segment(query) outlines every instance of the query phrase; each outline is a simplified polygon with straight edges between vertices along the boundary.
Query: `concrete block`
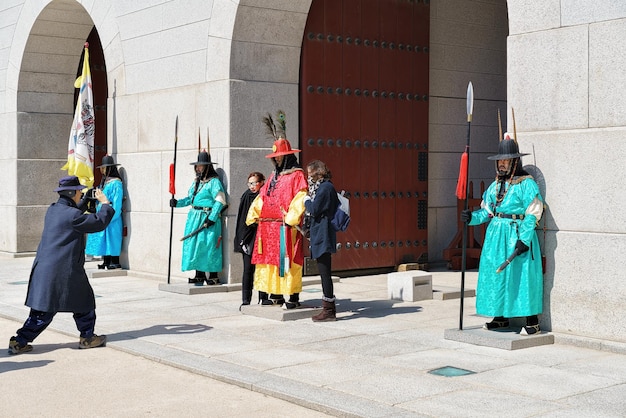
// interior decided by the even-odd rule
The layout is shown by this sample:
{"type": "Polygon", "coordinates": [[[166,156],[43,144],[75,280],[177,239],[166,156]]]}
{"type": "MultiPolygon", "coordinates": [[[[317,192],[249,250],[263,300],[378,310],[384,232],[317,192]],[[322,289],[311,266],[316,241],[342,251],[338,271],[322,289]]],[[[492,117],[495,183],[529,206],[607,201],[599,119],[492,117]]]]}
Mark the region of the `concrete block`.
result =
{"type": "Polygon", "coordinates": [[[245,315],[249,315],[280,321],[287,321],[311,318],[313,316],[321,312],[321,308],[303,304],[300,308],[286,310],[274,305],[267,306],[256,304],[241,306],[241,312],[245,315]]]}
{"type": "Polygon", "coordinates": [[[201,286],[197,286],[184,283],[180,284],[175,284],[159,283],[158,290],[163,291],[187,295],[204,294],[210,293],[227,292],[229,291],[229,287],[226,285],[215,285],[209,286],[205,285],[201,286]]]}
{"type": "Polygon", "coordinates": [[[389,299],[396,300],[411,301],[411,302],[428,299],[432,299],[432,274],[417,270],[412,271],[396,272],[387,274],[387,282],[389,299]]]}
{"type": "Polygon", "coordinates": [[[489,331],[482,329],[482,326],[465,328],[463,330],[455,329],[446,329],[444,332],[444,339],[467,343],[476,345],[509,350],[513,350],[538,346],[550,344],[554,344],[554,335],[544,332],[542,332],[537,335],[528,336],[520,335],[518,328],[514,329],[510,328],[500,331],[489,331]]]}
{"type": "Polygon", "coordinates": [[[97,269],[86,269],[86,272],[89,279],[103,278],[112,277],[120,277],[127,276],[127,270],[123,269],[107,270],[102,270],[95,268],[97,269]]]}
{"type": "MultiPolygon", "coordinates": [[[[436,300],[440,300],[459,299],[461,295],[460,288],[455,287],[443,286],[433,286],[433,294],[432,298],[436,300]]],[[[470,289],[464,288],[464,297],[475,297],[476,293],[475,289],[470,289]]]]}

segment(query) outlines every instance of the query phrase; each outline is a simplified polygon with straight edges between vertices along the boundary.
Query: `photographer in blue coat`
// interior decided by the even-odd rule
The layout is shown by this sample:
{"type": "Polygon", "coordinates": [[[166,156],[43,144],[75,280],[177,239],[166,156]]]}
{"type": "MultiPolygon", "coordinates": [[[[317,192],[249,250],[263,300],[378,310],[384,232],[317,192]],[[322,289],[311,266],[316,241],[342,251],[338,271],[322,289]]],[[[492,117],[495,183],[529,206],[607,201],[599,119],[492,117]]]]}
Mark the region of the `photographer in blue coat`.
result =
{"type": "Polygon", "coordinates": [[[86,188],[76,176],[67,176],[60,179],[59,187],[54,190],[59,193],[59,200],[50,206],[46,212],[41,240],[32,266],[25,305],[31,308],[23,327],[18,330],[16,336],[10,338],[8,354],[19,354],[33,350],[30,343],[49,326],[57,312],[72,312],[80,337],[79,348],[83,349],[105,346],[107,336],[94,334],[96,317],[94,293],[84,269],[85,257],[85,234],[104,230],[113,218],[115,211],[110,205],[108,198],[97,188],[94,196],[101,204],[97,213],[85,213],[87,202],[83,198],[82,190],[86,188]]]}

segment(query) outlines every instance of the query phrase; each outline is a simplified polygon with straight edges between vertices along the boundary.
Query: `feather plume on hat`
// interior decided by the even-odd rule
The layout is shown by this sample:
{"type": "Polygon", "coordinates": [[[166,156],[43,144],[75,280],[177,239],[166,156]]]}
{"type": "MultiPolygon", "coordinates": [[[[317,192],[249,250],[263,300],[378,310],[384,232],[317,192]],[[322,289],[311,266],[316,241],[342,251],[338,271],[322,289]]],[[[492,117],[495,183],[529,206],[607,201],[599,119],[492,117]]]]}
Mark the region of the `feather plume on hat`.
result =
{"type": "Polygon", "coordinates": [[[277,140],[281,138],[286,138],[286,116],[283,110],[278,110],[276,115],[277,123],[274,120],[271,114],[269,113],[262,119],[266,127],[266,132],[273,140],[277,140]]]}

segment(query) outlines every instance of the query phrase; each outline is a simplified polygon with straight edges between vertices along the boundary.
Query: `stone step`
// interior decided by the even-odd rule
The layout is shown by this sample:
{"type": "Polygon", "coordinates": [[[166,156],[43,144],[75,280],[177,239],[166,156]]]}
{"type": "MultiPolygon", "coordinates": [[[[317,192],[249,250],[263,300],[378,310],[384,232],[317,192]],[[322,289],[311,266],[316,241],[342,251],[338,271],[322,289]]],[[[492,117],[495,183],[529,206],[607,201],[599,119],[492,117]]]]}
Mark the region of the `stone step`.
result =
{"type": "MultiPolygon", "coordinates": [[[[440,300],[459,299],[461,295],[461,291],[460,288],[447,286],[443,286],[433,285],[433,299],[440,300]]],[[[465,288],[464,291],[465,297],[475,297],[476,293],[475,289],[471,289],[465,288]]]]}
{"type": "Polygon", "coordinates": [[[258,304],[247,305],[241,306],[241,310],[242,314],[280,321],[289,321],[309,318],[321,312],[322,308],[304,304],[301,307],[287,310],[277,305],[271,305],[267,306],[258,304]]]}
{"type": "Polygon", "coordinates": [[[127,270],[121,269],[108,270],[104,269],[86,269],[87,276],[91,279],[111,277],[116,277],[127,276],[127,270]]]}
{"type": "Polygon", "coordinates": [[[519,334],[520,328],[507,328],[500,330],[496,330],[488,331],[483,329],[481,325],[474,327],[469,327],[462,330],[456,329],[446,329],[444,332],[444,339],[476,345],[509,350],[513,350],[527,348],[544,345],[554,344],[554,335],[546,332],[527,336],[519,334]]]}

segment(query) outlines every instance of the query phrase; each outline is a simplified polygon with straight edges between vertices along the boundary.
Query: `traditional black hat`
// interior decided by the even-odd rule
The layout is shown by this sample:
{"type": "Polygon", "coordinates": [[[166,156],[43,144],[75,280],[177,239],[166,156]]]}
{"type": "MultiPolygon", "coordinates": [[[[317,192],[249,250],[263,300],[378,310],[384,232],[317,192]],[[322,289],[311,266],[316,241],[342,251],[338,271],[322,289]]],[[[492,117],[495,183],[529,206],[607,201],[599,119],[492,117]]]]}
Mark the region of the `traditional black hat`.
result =
{"type": "Polygon", "coordinates": [[[207,165],[211,164],[215,165],[218,163],[211,162],[211,157],[209,153],[205,151],[203,151],[198,154],[198,160],[195,162],[190,163],[190,165],[207,165]]]}
{"type": "Polygon", "coordinates": [[[81,184],[77,176],[65,176],[60,179],[58,187],[53,191],[58,192],[66,190],[82,190],[88,187],[81,184]]]}
{"type": "Polygon", "coordinates": [[[499,146],[498,153],[499,154],[487,157],[490,160],[505,160],[518,158],[530,154],[526,153],[520,153],[518,145],[515,139],[511,138],[509,133],[504,133],[504,139],[500,141],[499,146]]]}
{"type": "Polygon", "coordinates": [[[118,166],[121,164],[116,164],[112,156],[108,155],[105,155],[102,159],[101,165],[96,167],[97,168],[113,166],[118,166]]]}

